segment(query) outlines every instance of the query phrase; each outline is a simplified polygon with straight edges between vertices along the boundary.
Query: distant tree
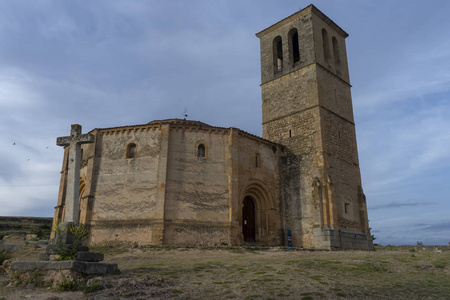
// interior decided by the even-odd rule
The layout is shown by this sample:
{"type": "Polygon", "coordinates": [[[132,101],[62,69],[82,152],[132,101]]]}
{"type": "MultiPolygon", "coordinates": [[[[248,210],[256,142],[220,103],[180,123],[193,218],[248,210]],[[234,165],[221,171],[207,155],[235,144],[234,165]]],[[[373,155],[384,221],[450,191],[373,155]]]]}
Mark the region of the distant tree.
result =
{"type": "MultiPolygon", "coordinates": [[[[376,239],[374,235],[375,234],[371,234],[372,240],[375,240],[376,239]]],[[[369,232],[370,234],[372,229],[370,226],[369,228],[369,232]]]]}

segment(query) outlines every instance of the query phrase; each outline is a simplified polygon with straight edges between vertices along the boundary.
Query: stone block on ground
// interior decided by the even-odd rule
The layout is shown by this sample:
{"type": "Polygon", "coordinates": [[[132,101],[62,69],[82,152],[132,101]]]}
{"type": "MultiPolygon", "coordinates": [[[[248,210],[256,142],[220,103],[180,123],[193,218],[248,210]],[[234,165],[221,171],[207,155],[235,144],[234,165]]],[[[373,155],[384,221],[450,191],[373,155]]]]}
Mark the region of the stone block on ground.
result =
{"type": "Polygon", "coordinates": [[[113,263],[90,262],[89,262],[86,262],[85,274],[113,274],[117,273],[117,268],[118,268],[117,264],[113,263]]]}
{"type": "Polygon", "coordinates": [[[38,239],[37,236],[37,234],[27,234],[25,238],[26,241],[34,241],[38,239]]]}
{"type": "MultiPolygon", "coordinates": [[[[50,255],[56,253],[54,252],[57,247],[57,245],[48,245],[46,249],[46,253],[50,255]]],[[[89,247],[85,246],[79,246],[78,249],[78,251],[83,252],[87,252],[89,251],[89,247]]],[[[67,249],[72,247],[72,245],[70,244],[64,244],[64,249],[67,249]]]]}
{"type": "Polygon", "coordinates": [[[22,273],[35,270],[63,270],[65,269],[74,271],[79,273],[83,273],[85,268],[85,263],[71,260],[65,261],[17,261],[12,263],[10,267],[11,270],[16,271],[22,273]]]}
{"type": "Polygon", "coordinates": [[[113,263],[89,262],[80,261],[72,260],[68,260],[64,261],[17,261],[12,263],[10,267],[11,270],[20,273],[32,272],[33,271],[38,270],[42,272],[51,271],[66,271],[75,272],[80,275],[85,274],[115,274],[117,271],[117,264],[113,263]]]}
{"type": "Polygon", "coordinates": [[[3,242],[1,245],[0,251],[4,251],[8,252],[13,253],[18,251],[24,247],[24,244],[22,243],[17,243],[3,242]]]}
{"type": "Polygon", "coordinates": [[[44,252],[43,253],[39,253],[39,260],[42,261],[49,261],[50,257],[50,255],[44,252]]]}
{"type": "Polygon", "coordinates": [[[92,262],[99,262],[103,260],[104,258],[104,254],[102,253],[89,252],[79,251],[81,252],[77,252],[75,256],[75,259],[79,261],[92,262]]]}

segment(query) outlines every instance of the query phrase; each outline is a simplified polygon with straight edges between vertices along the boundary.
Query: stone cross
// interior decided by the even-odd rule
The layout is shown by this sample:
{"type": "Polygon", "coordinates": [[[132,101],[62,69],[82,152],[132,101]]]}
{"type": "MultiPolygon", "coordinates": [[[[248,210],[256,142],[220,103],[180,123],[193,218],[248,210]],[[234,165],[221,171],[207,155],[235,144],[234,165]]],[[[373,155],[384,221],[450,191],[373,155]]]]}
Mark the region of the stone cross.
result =
{"type": "Polygon", "coordinates": [[[81,125],[76,124],[72,124],[70,136],[62,137],[58,137],[56,143],[59,146],[70,146],[69,150],[68,169],[65,202],[65,218],[64,222],[78,223],[79,205],[79,188],[80,172],[81,144],[89,143],[93,143],[95,139],[94,135],[90,134],[81,134],[82,130],[81,125]]]}

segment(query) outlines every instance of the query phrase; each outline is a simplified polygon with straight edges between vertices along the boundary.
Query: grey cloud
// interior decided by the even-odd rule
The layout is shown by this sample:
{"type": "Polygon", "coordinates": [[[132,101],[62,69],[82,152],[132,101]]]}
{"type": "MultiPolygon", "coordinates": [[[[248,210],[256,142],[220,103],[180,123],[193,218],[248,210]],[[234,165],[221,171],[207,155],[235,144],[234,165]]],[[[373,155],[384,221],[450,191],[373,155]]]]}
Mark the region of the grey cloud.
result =
{"type": "Polygon", "coordinates": [[[424,202],[426,201],[422,202],[418,202],[400,203],[392,202],[387,204],[372,206],[370,206],[370,210],[376,210],[391,209],[395,208],[414,207],[426,205],[432,205],[436,203],[424,202]]]}

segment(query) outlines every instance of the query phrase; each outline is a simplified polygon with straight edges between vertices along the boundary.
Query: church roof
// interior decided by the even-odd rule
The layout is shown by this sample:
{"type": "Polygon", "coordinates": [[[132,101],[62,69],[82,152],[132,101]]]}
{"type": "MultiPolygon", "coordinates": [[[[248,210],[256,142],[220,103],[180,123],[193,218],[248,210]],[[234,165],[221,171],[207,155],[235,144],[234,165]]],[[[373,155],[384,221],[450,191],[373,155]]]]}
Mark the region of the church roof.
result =
{"type": "Polygon", "coordinates": [[[162,125],[170,125],[170,127],[190,129],[191,130],[204,130],[221,131],[228,132],[233,129],[238,130],[239,134],[246,136],[251,139],[258,140],[267,144],[277,145],[277,143],[267,140],[261,137],[247,132],[237,128],[231,127],[228,128],[224,127],[213,126],[199,121],[173,118],[173,119],[155,120],[145,124],[131,125],[113,127],[103,128],[97,128],[90,131],[92,133],[97,130],[101,132],[106,132],[107,134],[115,132],[134,130],[141,128],[150,127],[156,128],[162,125]]]}
{"type": "Polygon", "coordinates": [[[146,124],[151,125],[159,125],[166,124],[182,126],[196,127],[215,128],[222,128],[224,127],[220,127],[212,126],[208,124],[198,121],[193,120],[179,119],[175,118],[175,119],[155,120],[148,123],[146,124]]]}
{"type": "Polygon", "coordinates": [[[152,127],[164,125],[168,124],[173,126],[174,125],[177,127],[185,127],[201,129],[201,128],[208,129],[206,128],[217,129],[227,129],[229,128],[213,126],[199,121],[173,118],[175,119],[154,120],[145,124],[128,125],[111,127],[101,128],[96,128],[93,130],[101,130],[99,131],[108,130],[124,130],[131,129],[139,127],[148,127],[148,126],[152,127]]]}

